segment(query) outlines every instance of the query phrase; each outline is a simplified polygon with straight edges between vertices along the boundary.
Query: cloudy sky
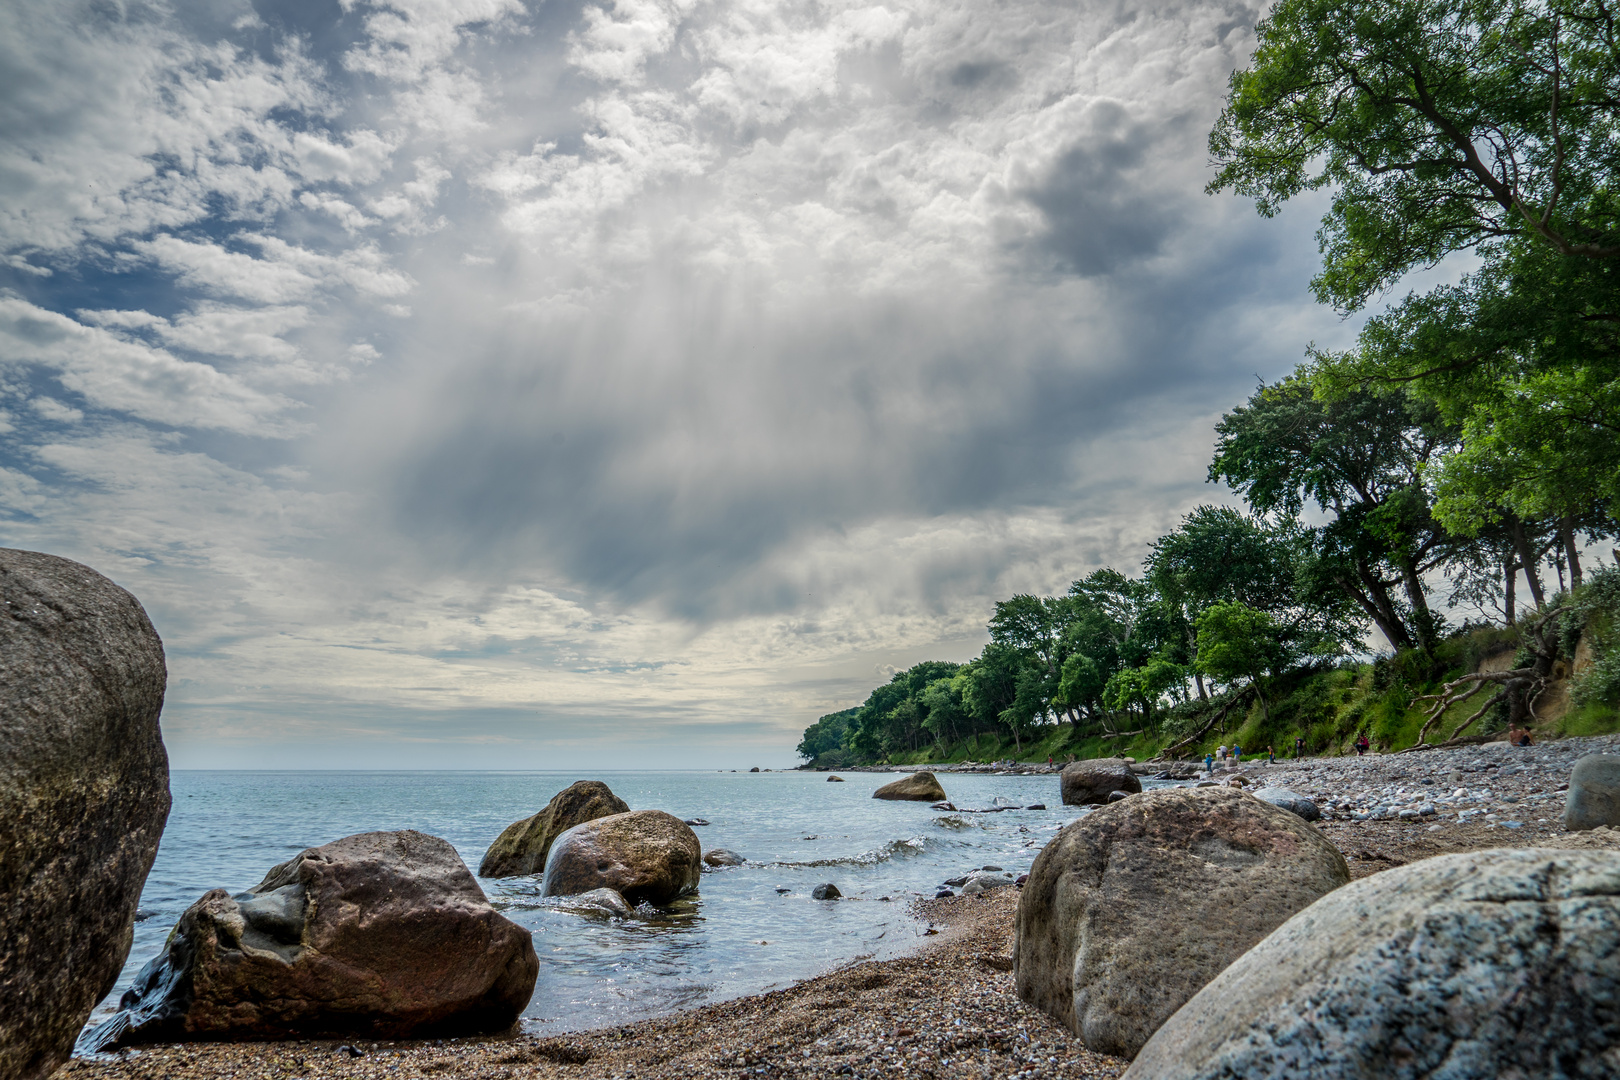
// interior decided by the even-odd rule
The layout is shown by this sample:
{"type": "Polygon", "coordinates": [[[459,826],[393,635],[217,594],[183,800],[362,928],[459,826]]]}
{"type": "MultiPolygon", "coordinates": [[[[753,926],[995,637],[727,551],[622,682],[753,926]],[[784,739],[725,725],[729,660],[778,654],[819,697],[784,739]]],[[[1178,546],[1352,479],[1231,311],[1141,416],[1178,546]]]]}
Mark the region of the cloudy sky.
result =
{"type": "Polygon", "coordinates": [[[1244,199],[1206,196],[1206,137],[1229,72],[1247,58],[1261,5],[1240,0],[173,0],[0,3],[0,543],[84,560],[138,595],[165,639],[171,669],[165,735],[178,767],[789,766],[801,728],[914,661],[976,654],[992,603],[1016,591],[1055,591],[1100,565],[1138,567],[1147,544],[1196,503],[1224,496],[1203,482],[1216,418],[1254,387],[1351,330],[1309,300],[1317,207],[1262,222],[1244,199]]]}

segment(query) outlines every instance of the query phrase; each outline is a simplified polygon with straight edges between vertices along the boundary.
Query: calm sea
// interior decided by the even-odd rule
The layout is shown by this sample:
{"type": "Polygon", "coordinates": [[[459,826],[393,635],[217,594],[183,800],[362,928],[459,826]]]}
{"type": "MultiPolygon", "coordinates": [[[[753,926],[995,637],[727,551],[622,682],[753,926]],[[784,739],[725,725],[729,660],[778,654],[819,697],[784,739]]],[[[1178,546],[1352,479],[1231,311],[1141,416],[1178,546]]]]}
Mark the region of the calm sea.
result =
{"type": "Polygon", "coordinates": [[[970,869],[990,864],[1023,874],[1046,839],[1082,811],[1061,805],[1057,776],[940,775],[957,807],[990,808],[998,796],[1021,804],[1044,803],[1048,810],[956,815],[929,810],[928,804],[874,801],[872,791],[894,777],[852,772],[841,785],[813,773],[600,772],[175,772],[172,776],[173,808],[142,901],[131,955],[117,990],[94,1012],[92,1024],[106,1018],[138,969],[156,954],[179,915],[205,891],[217,887],[236,892],[255,886],[269,868],[300,850],[360,832],[411,828],[446,838],[473,870],[503,827],[534,812],[575,779],[602,779],[634,809],[657,809],[711,823],[695,830],[704,848],[729,847],[750,861],[742,867],[704,873],[699,894],[656,919],[609,920],[556,909],[538,895],[537,877],[479,881],[503,914],[533,931],[542,969],[523,1026],[536,1034],[610,1025],[791,984],[860,957],[893,955],[910,947],[926,927],[909,915],[907,901],[970,869]],[[842,902],[814,902],[810,889],[830,880],[845,894],[842,902]]]}

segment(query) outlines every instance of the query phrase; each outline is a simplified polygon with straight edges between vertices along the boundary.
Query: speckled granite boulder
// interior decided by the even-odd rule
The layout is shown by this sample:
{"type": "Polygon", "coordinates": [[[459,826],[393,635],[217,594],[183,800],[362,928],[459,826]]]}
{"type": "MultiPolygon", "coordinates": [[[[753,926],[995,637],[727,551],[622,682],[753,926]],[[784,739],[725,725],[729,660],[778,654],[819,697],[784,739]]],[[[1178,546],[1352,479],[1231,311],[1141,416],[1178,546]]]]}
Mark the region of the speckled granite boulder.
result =
{"type": "Polygon", "coordinates": [[[46,1077],[68,1059],[81,1027],[97,1002],[112,990],[130,948],[137,905],[170,808],[167,758],[158,727],[167,678],[162,644],[137,599],[88,567],[50,555],[0,548],[0,853],[0,1078],[23,1080],[46,1077]]]}
{"type": "Polygon", "coordinates": [[[899,801],[919,801],[934,802],[943,801],[948,797],[932,772],[920,771],[885,785],[876,790],[873,795],[875,799],[899,801]]]}
{"type": "Polygon", "coordinates": [[[1458,1077],[1604,1077],[1616,1075],[1620,1015],[1620,854],[1602,851],[1499,849],[1441,856],[1385,871],[1338,890],[1301,912],[1226,969],[1162,1027],[1125,1074],[1127,1080],[1206,1080],[1237,1076],[1251,1080],[1409,1080],[1458,1077]]]}
{"type": "Polygon", "coordinates": [[[1060,790],[1064,805],[1102,805],[1107,803],[1111,794],[1117,790],[1129,794],[1141,792],[1142,786],[1129,763],[1120,758],[1081,760],[1067,765],[1060,774],[1060,790]]]}
{"type": "Polygon", "coordinates": [[[565,831],[584,822],[629,811],[630,807],[601,781],[578,781],[554,796],[543,810],[506,828],[491,846],[480,863],[479,875],[488,879],[542,873],[552,844],[565,831]]]}
{"type": "Polygon", "coordinates": [[[1565,829],[1572,831],[1582,831],[1601,826],[1620,826],[1620,755],[1594,754],[1579,758],[1572,771],[1566,798],[1565,829]]]}
{"type": "Polygon", "coordinates": [[[1068,1026],[1094,1051],[1132,1057],[1164,1022],[1226,966],[1301,909],[1349,881],[1348,864],[1333,845],[1301,818],[1232,788],[1158,788],[1100,808],[1065,827],[1036,857],[1019,902],[1014,951],[1016,988],[1023,999],[1068,1026]]]}
{"type": "Polygon", "coordinates": [[[552,844],[541,885],[542,896],[578,895],[599,888],[615,889],[633,906],[645,902],[661,906],[697,889],[702,866],[700,845],[695,833],[680,819],[660,810],[641,810],[604,817],[571,828],[552,844]]]}
{"type": "Polygon", "coordinates": [[[183,914],[162,952],[142,969],[114,1017],[84,1036],[80,1046],[87,1051],[147,1042],[364,1036],[389,1039],[501,1031],[512,1026],[531,997],[539,968],[530,932],[495,911],[449,842],[415,831],[364,833],[305,851],[272,869],[257,887],[233,897],[223,890],[211,890],[183,914]]]}
{"type": "Polygon", "coordinates": [[[1258,790],[1253,793],[1256,798],[1293,813],[1307,821],[1316,821],[1320,819],[1320,811],[1314,802],[1306,797],[1284,788],[1266,787],[1258,790]]]}

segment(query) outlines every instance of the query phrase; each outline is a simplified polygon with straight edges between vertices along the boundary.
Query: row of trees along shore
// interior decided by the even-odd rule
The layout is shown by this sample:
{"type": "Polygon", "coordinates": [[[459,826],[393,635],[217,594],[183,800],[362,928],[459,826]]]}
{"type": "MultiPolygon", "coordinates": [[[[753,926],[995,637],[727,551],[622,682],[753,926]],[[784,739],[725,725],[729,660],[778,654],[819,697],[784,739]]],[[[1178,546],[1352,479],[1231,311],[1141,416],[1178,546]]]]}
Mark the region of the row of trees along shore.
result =
{"type": "Polygon", "coordinates": [[[1215,739],[1240,738],[1254,749],[1305,735],[1316,751],[1342,747],[1362,731],[1384,746],[1414,745],[1526,721],[1587,639],[1564,731],[1611,730],[1620,711],[1620,572],[1590,560],[1620,529],[1620,6],[1601,0],[1531,3],[1488,0],[1280,0],[1261,24],[1251,66],[1236,72],[1208,146],[1217,170],[1208,190],[1247,195],[1267,218],[1302,193],[1326,191],[1315,297],[1348,317],[1378,304],[1348,351],[1306,350],[1305,363],[1228,412],[1218,424],[1209,480],[1226,483],[1247,507],[1201,506],[1153,545],[1138,575],[1099,569],[1059,596],[1016,595],[996,605],[984,651],[968,664],[926,662],[896,675],[859,706],[826,716],[806,731],[798,752],[816,764],[1109,752],[1201,753],[1215,739]],[[1409,274],[1450,259],[1452,282],[1390,299],[1409,274]],[[1361,663],[1380,636],[1394,653],[1361,663]],[[1512,661],[1476,671],[1482,657],[1509,653],[1512,661]]]}

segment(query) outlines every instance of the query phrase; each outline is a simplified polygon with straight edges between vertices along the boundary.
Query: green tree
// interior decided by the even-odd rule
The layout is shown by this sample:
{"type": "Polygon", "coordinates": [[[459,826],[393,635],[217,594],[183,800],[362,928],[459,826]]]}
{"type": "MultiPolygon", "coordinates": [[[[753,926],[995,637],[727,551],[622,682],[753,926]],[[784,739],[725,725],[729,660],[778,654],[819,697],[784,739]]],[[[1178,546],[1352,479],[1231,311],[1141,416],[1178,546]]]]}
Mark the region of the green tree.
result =
{"type": "Polygon", "coordinates": [[[1257,512],[1293,522],[1310,502],[1330,516],[1328,524],[1303,532],[1311,538],[1309,559],[1298,567],[1301,582],[1327,608],[1334,593],[1353,601],[1394,646],[1432,649],[1441,621],[1428,604],[1424,575],[1450,559],[1455,541],[1431,514],[1423,479],[1424,467],[1452,436],[1431,408],[1401,392],[1357,392],[1324,402],[1316,398],[1304,369],[1274,385],[1261,387],[1246,404],[1225,415],[1217,425],[1218,439],[1209,479],[1227,481],[1257,512]]]}
{"type": "MultiPolygon", "coordinates": [[[[1354,351],[1317,358],[1317,391],[1327,397],[1402,386],[1437,406],[1458,437],[1430,465],[1435,517],[1453,534],[1473,536],[1509,520],[1554,520],[1572,580],[1580,579],[1577,529],[1620,502],[1620,336],[1620,56],[1614,6],[1606,0],[1536,2],[1469,0],[1281,0],[1257,29],[1259,44],[1249,67],[1233,74],[1226,106],[1209,142],[1220,171],[1209,188],[1250,194],[1267,217],[1303,190],[1331,189],[1332,201],[1319,234],[1324,266],[1313,283],[1319,298],[1342,311],[1355,311],[1410,271],[1465,250],[1477,255],[1479,268],[1459,283],[1411,296],[1367,324],[1354,351]]],[[[1526,544],[1514,556],[1528,567],[1526,544]]]]}
{"type": "Polygon", "coordinates": [[[1225,108],[1209,139],[1218,171],[1209,190],[1231,189],[1252,197],[1267,217],[1300,192],[1326,188],[1334,194],[1319,235],[1325,263],[1314,285],[1322,300],[1351,311],[1414,268],[1433,264],[1451,252],[1473,248],[1487,259],[1498,257],[1512,241],[1531,240],[1562,256],[1609,262],[1620,255],[1620,189],[1613,184],[1620,158],[1620,78],[1614,10],[1606,0],[1564,0],[1556,3],[1491,0],[1280,0],[1257,28],[1258,45],[1248,68],[1233,73],[1225,108]]]}
{"type": "Polygon", "coordinates": [[[1234,601],[1215,603],[1201,615],[1197,623],[1198,663],[1202,670],[1216,680],[1231,684],[1247,677],[1255,690],[1265,716],[1269,717],[1269,707],[1264,690],[1264,678],[1286,662],[1287,652],[1275,620],[1266,613],[1234,601]]]}

